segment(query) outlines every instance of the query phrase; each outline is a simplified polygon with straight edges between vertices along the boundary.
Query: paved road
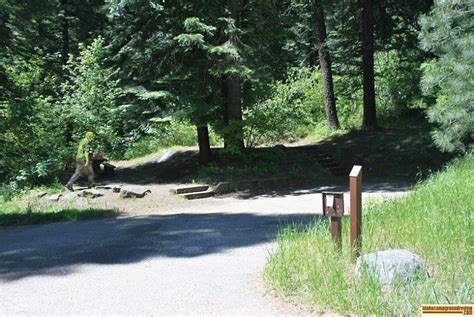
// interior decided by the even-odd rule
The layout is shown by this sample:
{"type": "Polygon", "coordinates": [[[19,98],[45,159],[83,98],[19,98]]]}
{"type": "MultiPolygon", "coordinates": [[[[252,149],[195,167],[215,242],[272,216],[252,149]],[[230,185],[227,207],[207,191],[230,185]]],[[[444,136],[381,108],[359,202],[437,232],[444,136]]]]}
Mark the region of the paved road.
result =
{"type": "Polygon", "coordinates": [[[147,215],[115,219],[46,225],[42,226],[0,229],[0,315],[15,314],[193,314],[236,314],[279,315],[299,312],[295,308],[284,304],[264,292],[261,283],[261,274],[278,228],[288,222],[306,223],[320,219],[315,213],[320,212],[320,195],[316,189],[286,194],[213,198],[196,204],[196,209],[171,211],[164,215],[147,215]]]}

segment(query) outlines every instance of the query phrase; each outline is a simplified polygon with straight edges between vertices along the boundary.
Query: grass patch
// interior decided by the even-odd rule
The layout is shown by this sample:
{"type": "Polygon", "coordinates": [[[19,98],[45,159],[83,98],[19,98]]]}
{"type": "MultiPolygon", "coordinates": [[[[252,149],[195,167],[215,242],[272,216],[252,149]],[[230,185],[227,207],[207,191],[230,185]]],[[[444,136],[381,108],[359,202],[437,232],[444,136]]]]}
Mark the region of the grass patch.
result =
{"type": "Polygon", "coordinates": [[[115,217],[121,213],[115,209],[95,209],[93,208],[87,209],[65,208],[63,209],[49,210],[42,212],[30,212],[27,210],[22,210],[11,213],[0,213],[0,226],[9,226],[32,225],[52,223],[57,222],[76,221],[97,219],[115,217]]]}
{"type": "Polygon", "coordinates": [[[264,272],[265,279],[272,287],[289,295],[301,297],[308,301],[345,314],[388,316],[398,315],[411,316],[419,315],[421,304],[451,304],[472,303],[474,279],[472,249],[474,245],[474,232],[471,225],[474,205],[474,156],[467,156],[457,160],[443,171],[433,175],[423,183],[416,186],[415,191],[406,197],[381,203],[374,203],[363,210],[363,237],[362,254],[388,249],[407,249],[420,255],[428,265],[431,279],[414,279],[405,285],[396,285],[392,291],[383,290],[376,279],[366,276],[357,281],[354,276],[354,264],[350,262],[349,235],[349,222],[346,217],[343,221],[343,247],[341,255],[337,253],[330,237],[328,221],[315,223],[304,229],[299,229],[295,226],[283,229],[279,233],[277,250],[272,254],[264,272]]]}
{"type": "Polygon", "coordinates": [[[54,207],[36,207],[32,205],[25,207],[20,207],[14,202],[0,202],[0,226],[10,226],[31,225],[52,223],[57,222],[76,221],[115,217],[121,213],[116,209],[101,209],[91,208],[85,209],[54,207]]]}

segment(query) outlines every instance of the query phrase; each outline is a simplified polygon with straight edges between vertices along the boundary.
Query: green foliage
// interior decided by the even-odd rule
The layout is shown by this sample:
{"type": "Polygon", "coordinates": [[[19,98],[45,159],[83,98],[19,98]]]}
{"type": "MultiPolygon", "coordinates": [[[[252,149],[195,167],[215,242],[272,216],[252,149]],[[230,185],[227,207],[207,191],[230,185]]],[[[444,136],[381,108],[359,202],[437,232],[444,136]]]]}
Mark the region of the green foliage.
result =
{"type": "MultiPolygon", "coordinates": [[[[160,151],[164,149],[171,148],[177,146],[195,146],[197,142],[197,132],[196,127],[188,122],[174,119],[170,119],[168,120],[161,120],[153,124],[148,133],[147,136],[140,138],[131,144],[123,155],[124,158],[129,159],[135,158],[160,151]]],[[[221,140],[211,128],[209,134],[211,145],[217,145],[221,140]]]]}
{"type": "Polygon", "coordinates": [[[56,142],[62,143],[55,121],[55,116],[51,97],[42,96],[54,90],[54,78],[44,71],[45,60],[41,59],[27,59],[18,58],[3,66],[5,80],[0,83],[0,90],[5,98],[0,99],[0,140],[2,144],[0,148],[0,182],[4,182],[16,176],[15,182],[18,182],[14,187],[22,184],[43,182],[52,179],[57,169],[53,168],[49,172],[45,171],[44,166],[56,167],[58,158],[61,157],[61,148],[56,142]]]}
{"type": "Polygon", "coordinates": [[[270,94],[268,98],[263,100],[247,110],[244,114],[245,124],[245,132],[246,143],[248,147],[252,147],[262,144],[273,144],[293,138],[298,137],[296,132],[301,131],[301,126],[309,126],[315,121],[324,120],[324,107],[322,94],[321,77],[320,72],[306,68],[300,68],[290,72],[286,82],[276,81],[270,88],[270,94]]]}
{"type": "Polygon", "coordinates": [[[405,115],[409,109],[414,107],[417,103],[420,96],[420,91],[419,84],[421,77],[419,52],[415,50],[409,51],[402,55],[402,52],[395,50],[389,50],[375,53],[375,62],[376,82],[375,80],[377,110],[379,117],[385,121],[405,115]]]}
{"type": "Polygon", "coordinates": [[[91,208],[87,209],[47,207],[40,210],[30,205],[23,209],[12,204],[0,203],[0,227],[10,226],[33,225],[59,222],[74,221],[89,220],[93,219],[110,218],[119,216],[120,212],[115,209],[95,209],[91,208]]]}
{"type": "MultiPolygon", "coordinates": [[[[132,157],[170,145],[189,145],[196,129],[188,125],[208,125],[226,139],[227,151],[240,158],[241,132],[242,127],[249,146],[292,140],[306,135],[324,136],[330,133],[320,124],[324,119],[320,73],[306,68],[288,74],[288,70],[305,65],[314,66],[317,62],[311,24],[312,14],[307,1],[254,1],[244,5],[242,1],[197,1],[93,0],[82,1],[33,0],[29,1],[0,1],[0,142],[0,183],[7,182],[12,189],[38,183],[54,181],[67,158],[74,155],[78,141],[86,130],[95,131],[99,138],[93,144],[113,158],[132,157]],[[161,127],[152,120],[169,117],[186,122],[180,132],[161,127]],[[229,78],[234,89],[223,88],[229,78]],[[240,110],[244,110],[245,122],[239,120],[240,110]]],[[[386,118],[398,115],[417,101],[419,72],[418,65],[425,56],[416,49],[417,17],[428,8],[430,1],[402,2],[376,3],[376,84],[379,112],[386,118]]],[[[360,126],[362,97],[360,86],[360,10],[358,2],[339,2],[326,7],[328,46],[332,56],[338,113],[343,128],[350,129],[360,126]]],[[[472,109],[468,105],[464,112],[457,111],[450,123],[450,136],[435,134],[438,143],[446,143],[463,133],[472,122],[472,109]]],[[[434,85],[429,94],[438,98],[438,105],[471,104],[469,93],[454,96],[441,91],[453,89],[434,85]]],[[[453,65],[458,80],[448,80],[453,85],[469,77],[470,62],[453,65]]],[[[447,53],[469,56],[469,31],[465,40],[447,53]]],[[[440,72],[450,67],[438,67],[442,54],[424,45],[440,58],[425,67],[426,73],[440,72]]],[[[429,116],[437,122],[449,112],[432,107],[429,116]]],[[[450,28],[455,35],[439,42],[443,45],[461,38],[456,28],[450,28]]],[[[464,86],[455,89],[470,92],[472,87],[464,86]]],[[[459,141],[466,146],[472,136],[459,141]]],[[[453,24],[464,17],[455,16],[453,24]]],[[[430,42],[429,32],[423,31],[430,42]]]]}
{"type": "Polygon", "coordinates": [[[438,128],[432,134],[435,144],[443,150],[450,152],[458,151],[463,152],[472,151],[473,147],[472,143],[474,138],[474,86],[473,79],[474,60],[473,56],[474,48],[474,23],[473,16],[474,4],[469,1],[447,0],[449,1],[436,1],[430,13],[419,20],[423,30],[420,35],[422,48],[435,54],[436,58],[423,65],[423,79],[422,84],[425,94],[436,97],[436,103],[430,106],[427,111],[429,120],[437,124],[438,128]]]}
{"type": "Polygon", "coordinates": [[[291,226],[280,231],[277,250],[272,254],[264,273],[267,280],[273,287],[290,295],[296,295],[316,304],[345,314],[387,316],[413,316],[418,314],[421,304],[460,304],[472,302],[474,277],[471,249],[474,236],[471,226],[471,216],[474,197],[471,193],[474,189],[474,158],[470,155],[456,161],[444,171],[434,175],[426,182],[416,187],[414,191],[406,197],[377,203],[373,202],[368,209],[364,209],[362,224],[362,254],[393,248],[407,249],[419,254],[427,263],[431,279],[415,277],[405,284],[396,284],[393,290],[388,293],[371,275],[363,275],[359,280],[354,277],[354,265],[350,258],[349,233],[349,219],[343,218],[342,253],[338,253],[330,237],[328,221],[316,222],[303,229],[291,226]]]}
{"type": "Polygon", "coordinates": [[[118,148],[120,134],[124,132],[125,121],[127,120],[128,109],[119,105],[119,99],[123,94],[122,89],[118,87],[118,81],[113,79],[114,70],[103,66],[104,42],[102,38],[97,38],[89,47],[83,47],[79,57],[71,57],[66,66],[67,79],[61,86],[62,98],[56,103],[57,122],[63,129],[63,135],[74,141],[72,144],[74,148],[86,131],[93,131],[97,136],[97,149],[108,152],[118,148]]]}

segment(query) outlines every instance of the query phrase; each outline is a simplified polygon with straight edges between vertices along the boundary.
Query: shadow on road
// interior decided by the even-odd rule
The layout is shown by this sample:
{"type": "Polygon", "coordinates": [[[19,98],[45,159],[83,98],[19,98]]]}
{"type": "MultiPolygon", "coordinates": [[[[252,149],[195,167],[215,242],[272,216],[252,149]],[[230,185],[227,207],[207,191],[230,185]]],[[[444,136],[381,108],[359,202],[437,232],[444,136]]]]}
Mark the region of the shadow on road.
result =
{"type": "Polygon", "coordinates": [[[250,213],[227,214],[223,213],[210,213],[206,214],[177,214],[158,216],[159,215],[70,223],[56,224],[34,227],[25,227],[0,230],[0,281],[6,282],[39,275],[65,275],[73,273],[82,264],[122,264],[133,263],[157,257],[189,258],[229,251],[233,249],[257,245],[270,241],[275,238],[279,227],[292,223],[304,226],[314,221],[321,221],[321,217],[304,214],[283,215],[261,215],[250,213]]]}
{"type": "MultiPolygon", "coordinates": [[[[262,197],[273,197],[298,196],[312,194],[319,194],[325,191],[332,192],[349,192],[349,186],[335,185],[330,185],[322,186],[303,184],[305,185],[297,184],[284,184],[284,186],[272,188],[262,188],[248,189],[237,192],[233,196],[240,199],[256,199],[262,197]]],[[[411,190],[413,186],[408,184],[388,183],[379,183],[375,184],[363,184],[362,192],[367,193],[384,193],[403,192],[411,190]]],[[[347,178],[347,183],[349,182],[349,178],[347,178]]],[[[219,196],[215,197],[219,199],[219,196]]]]}

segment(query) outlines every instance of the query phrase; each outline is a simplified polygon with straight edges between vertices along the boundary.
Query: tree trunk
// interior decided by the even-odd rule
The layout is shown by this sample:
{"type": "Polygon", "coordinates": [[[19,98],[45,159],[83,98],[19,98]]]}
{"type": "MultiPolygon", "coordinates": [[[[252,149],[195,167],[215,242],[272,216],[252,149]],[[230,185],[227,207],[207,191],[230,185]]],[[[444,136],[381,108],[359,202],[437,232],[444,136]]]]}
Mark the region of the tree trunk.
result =
{"type": "Polygon", "coordinates": [[[336,103],[334,92],[333,79],[332,75],[330,55],[327,47],[326,38],[326,30],[324,16],[323,4],[321,0],[310,0],[311,6],[312,4],[313,21],[318,47],[320,69],[322,74],[323,86],[323,90],[325,109],[328,126],[332,129],[338,129],[340,126],[339,121],[337,116],[336,103]]]}
{"type": "Polygon", "coordinates": [[[231,147],[236,150],[242,149],[244,147],[243,138],[242,118],[241,101],[241,90],[240,79],[236,76],[226,76],[223,83],[224,87],[223,91],[225,100],[224,103],[224,122],[226,125],[226,130],[224,144],[225,148],[229,148],[231,147]]]}
{"type": "MultiPolygon", "coordinates": [[[[225,75],[223,78],[224,113],[224,122],[227,131],[224,135],[224,144],[225,148],[231,148],[234,150],[240,150],[244,148],[243,135],[242,108],[241,89],[241,81],[238,75],[225,75]]],[[[236,28],[240,27],[241,0],[228,0],[227,3],[228,8],[235,23],[236,28]]],[[[233,34],[227,41],[236,49],[238,40],[237,35],[233,34]]],[[[238,61],[231,61],[231,63],[238,63],[238,61]]]]}
{"type": "Polygon", "coordinates": [[[61,53],[62,61],[63,65],[67,64],[69,52],[69,28],[67,16],[68,14],[67,8],[68,2],[68,0],[61,0],[60,2],[61,6],[61,10],[62,10],[64,15],[62,19],[62,49],[61,53]]]}
{"type": "Polygon", "coordinates": [[[210,162],[211,154],[210,143],[209,138],[209,134],[207,125],[203,125],[201,126],[197,126],[198,141],[199,149],[199,162],[202,164],[207,164],[210,162]]]}
{"type": "Polygon", "coordinates": [[[375,93],[374,64],[374,26],[373,7],[374,5],[373,0],[362,0],[362,27],[363,63],[363,105],[364,103],[363,112],[363,129],[369,130],[377,128],[375,93]]]}

